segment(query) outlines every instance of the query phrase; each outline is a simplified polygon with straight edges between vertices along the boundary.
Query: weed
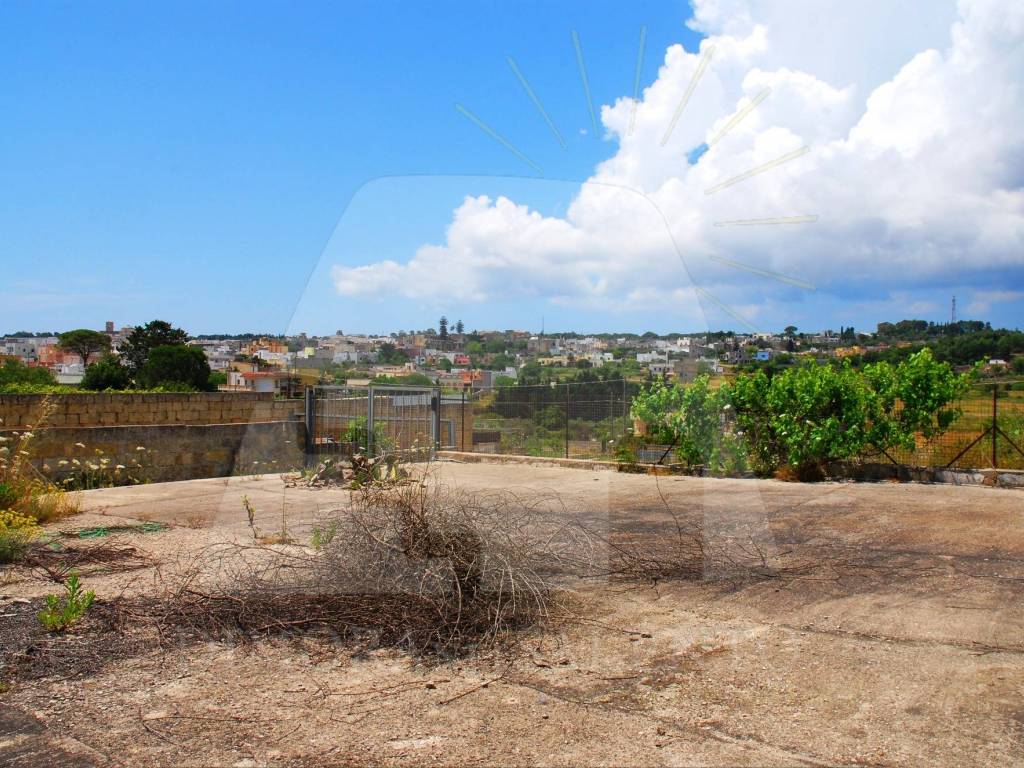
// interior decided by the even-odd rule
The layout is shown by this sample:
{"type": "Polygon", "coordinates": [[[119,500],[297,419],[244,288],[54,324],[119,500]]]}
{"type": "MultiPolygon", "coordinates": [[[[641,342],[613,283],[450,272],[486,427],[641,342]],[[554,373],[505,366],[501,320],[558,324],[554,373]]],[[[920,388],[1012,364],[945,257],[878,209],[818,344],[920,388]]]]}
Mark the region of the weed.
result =
{"type": "Polygon", "coordinates": [[[205,528],[211,523],[211,518],[207,515],[200,513],[197,513],[186,516],[185,521],[186,527],[193,529],[200,529],[205,528]]]}
{"type": "MultiPolygon", "coordinates": [[[[31,517],[35,523],[43,523],[70,515],[78,511],[78,499],[48,480],[32,463],[32,445],[35,435],[32,428],[0,437],[0,510],[10,510],[24,516],[31,517]]],[[[35,429],[46,423],[53,411],[53,405],[48,400],[44,400],[35,429]]]]}
{"type": "Polygon", "coordinates": [[[0,563],[8,563],[20,560],[33,540],[39,536],[41,530],[34,517],[20,513],[14,510],[0,510],[0,563]]]}
{"type": "Polygon", "coordinates": [[[54,632],[62,631],[82,618],[92,605],[95,599],[95,594],[92,590],[83,591],[77,574],[72,572],[64,583],[65,593],[63,597],[53,594],[46,596],[46,606],[38,615],[39,621],[47,631],[54,632]]]}
{"type": "Polygon", "coordinates": [[[247,514],[248,522],[250,528],[252,532],[253,538],[257,543],[266,545],[279,544],[293,544],[295,541],[288,532],[286,522],[285,509],[282,505],[282,515],[280,532],[274,533],[263,533],[255,524],[256,511],[246,494],[242,500],[243,506],[247,514]]]}
{"type": "Polygon", "coordinates": [[[335,520],[330,520],[323,527],[314,525],[311,538],[311,545],[314,549],[319,550],[331,543],[337,533],[340,526],[339,522],[335,520]]]}

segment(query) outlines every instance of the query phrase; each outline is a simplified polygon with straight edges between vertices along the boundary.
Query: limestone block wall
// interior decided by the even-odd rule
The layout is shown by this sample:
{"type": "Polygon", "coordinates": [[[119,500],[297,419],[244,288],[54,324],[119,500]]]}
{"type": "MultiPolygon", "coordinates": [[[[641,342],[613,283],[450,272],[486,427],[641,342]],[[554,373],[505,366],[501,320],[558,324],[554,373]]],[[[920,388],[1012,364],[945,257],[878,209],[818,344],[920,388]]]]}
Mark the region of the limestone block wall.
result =
{"type": "Polygon", "coordinates": [[[264,422],[287,420],[303,414],[303,400],[275,400],[271,393],[212,392],[208,393],[130,394],[112,393],[45,395],[14,395],[0,394],[0,429],[22,429],[29,426],[66,427],[123,426],[130,425],[198,425],[264,422]],[[40,422],[46,413],[45,423],[40,422]]]}
{"type": "Polygon", "coordinates": [[[126,468],[120,472],[144,481],[179,480],[287,470],[302,466],[305,437],[302,400],[275,400],[270,393],[219,392],[186,394],[118,393],[43,395],[0,395],[0,435],[10,439],[0,445],[13,446],[20,433],[32,428],[31,461],[39,468],[47,467],[51,477],[58,479],[73,472],[87,471],[91,463],[109,473],[118,463],[126,468]]]}
{"type": "MultiPolygon", "coordinates": [[[[166,424],[95,427],[64,427],[34,430],[30,445],[31,463],[51,478],[59,480],[75,472],[99,471],[105,475],[113,474],[117,464],[125,467],[116,474],[121,482],[130,477],[141,482],[156,482],[284,471],[300,468],[304,460],[305,426],[302,421],[286,421],[201,425],[166,424]]],[[[17,438],[11,429],[0,433],[12,440],[1,444],[11,446],[17,438]]]]}

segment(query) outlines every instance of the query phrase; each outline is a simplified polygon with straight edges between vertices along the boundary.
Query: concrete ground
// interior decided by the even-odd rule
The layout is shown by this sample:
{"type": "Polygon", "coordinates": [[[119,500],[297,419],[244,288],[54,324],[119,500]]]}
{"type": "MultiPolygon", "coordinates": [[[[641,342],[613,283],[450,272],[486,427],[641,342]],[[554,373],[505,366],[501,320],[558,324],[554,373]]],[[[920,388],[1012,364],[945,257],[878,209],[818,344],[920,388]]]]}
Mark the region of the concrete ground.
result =
{"type": "MultiPolygon", "coordinates": [[[[391,649],[354,654],[296,640],[267,640],[245,647],[215,643],[124,659],[76,679],[48,678],[16,683],[0,699],[0,705],[34,716],[61,739],[60,749],[97,764],[224,765],[416,764],[667,765],[1024,765],[1024,491],[976,487],[701,479],[515,465],[437,463],[431,480],[474,490],[507,489],[526,497],[557,498],[565,515],[614,537],[670,535],[677,519],[699,520],[709,542],[734,538],[741,530],[782,576],[746,582],[660,580],[654,586],[605,577],[573,583],[577,616],[509,661],[501,656],[427,665],[391,649]]],[[[260,530],[286,529],[303,541],[318,516],[347,500],[348,491],[287,487],[276,475],[110,489],[83,493],[83,515],[60,524],[66,527],[154,520],[175,526],[161,533],[123,533],[109,538],[147,550],[166,567],[211,541],[250,535],[242,498],[249,499],[260,530]]],[[[151,570],[88,577],[102,599],[127,590],[146,591],[151,570]]],[[[0,587],[5,603],[51,591],[53,586],[23,575],[0,587]]],[[[0,763],[18,745],[0,735],[0,763]]]]}

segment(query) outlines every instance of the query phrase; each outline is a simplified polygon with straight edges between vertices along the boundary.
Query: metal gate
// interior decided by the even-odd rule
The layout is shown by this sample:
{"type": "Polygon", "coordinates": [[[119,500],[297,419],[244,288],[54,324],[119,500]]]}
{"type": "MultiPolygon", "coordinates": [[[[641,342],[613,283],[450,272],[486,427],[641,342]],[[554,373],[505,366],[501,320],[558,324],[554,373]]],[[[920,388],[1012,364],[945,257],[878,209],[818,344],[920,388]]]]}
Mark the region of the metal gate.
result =
{"type": "Polygon", "coordinates": [[[450,448],[454,442],[454,425],[451,419],[442,418],[441,392],[438,387],[372,386],[310,386],[305,390],[305,407],[308,454],[398,453],[410,458],[431,459],[438,449],[450,448]]]}

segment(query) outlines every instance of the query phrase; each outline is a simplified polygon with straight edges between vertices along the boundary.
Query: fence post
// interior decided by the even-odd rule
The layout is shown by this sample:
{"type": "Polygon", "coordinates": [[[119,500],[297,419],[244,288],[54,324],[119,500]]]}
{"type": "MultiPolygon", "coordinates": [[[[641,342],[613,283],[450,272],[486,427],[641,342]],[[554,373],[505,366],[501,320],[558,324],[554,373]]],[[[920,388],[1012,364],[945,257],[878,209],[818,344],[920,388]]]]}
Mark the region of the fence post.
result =
{"type": "Polygon", "coordinates": [[[432,430],[434,434],[434,443],[433,450],[435,454],[442,448],[441,435],[441,412],[442,404],[440,388],[435,388],[432,392],[431,400],[432,412],[432,430]]]}
{"type": "Polygon", "coordinates": [[[570,403],[569,390],[569,385],[567,382],[565,385],[565,458],[569,459],[569,407],[570,403]]]}
{"type": "Polygon", "coordinates": [[[466,424],[465,407],[466,403],[465,390],[464,388],[461,393],[461,439],[459,449],[463,451],[466,451],[465,442],[465,428],[466,424]]]}
{"type": "Polygon", "coordinates": [[[626,438],[628,427],[627,387],[627,382],[625,376],[623,376],[622,385],[622,417],[621,434],[619,439],[619,443],[626,438]]]}
{"type": "Polygon", "coordinates": [[[374,456],[374,441],[375,443],[374,425],[375,397],[374,388],[371,384],[368,389],[367,424],[367,444],[366,448],[368,456],[374,456]]]}
{"type": "Polygon", "coordinates": [[[315,389],[311,386],[307,386],[304,393],[305,397],[305,406],[304,410],[305,418],[305,452],[307,456],[313,453],[314,443],[315,415],[315,389]]]}
{"type": "Polygon", "coordinates": [[[997,398],[998,384],[994,383],[992,395],[992,416],[991,439],[991,446],[992,468],[998,468],[997,449],[997,435],[998,431],[997,424],[997,398]]]}

